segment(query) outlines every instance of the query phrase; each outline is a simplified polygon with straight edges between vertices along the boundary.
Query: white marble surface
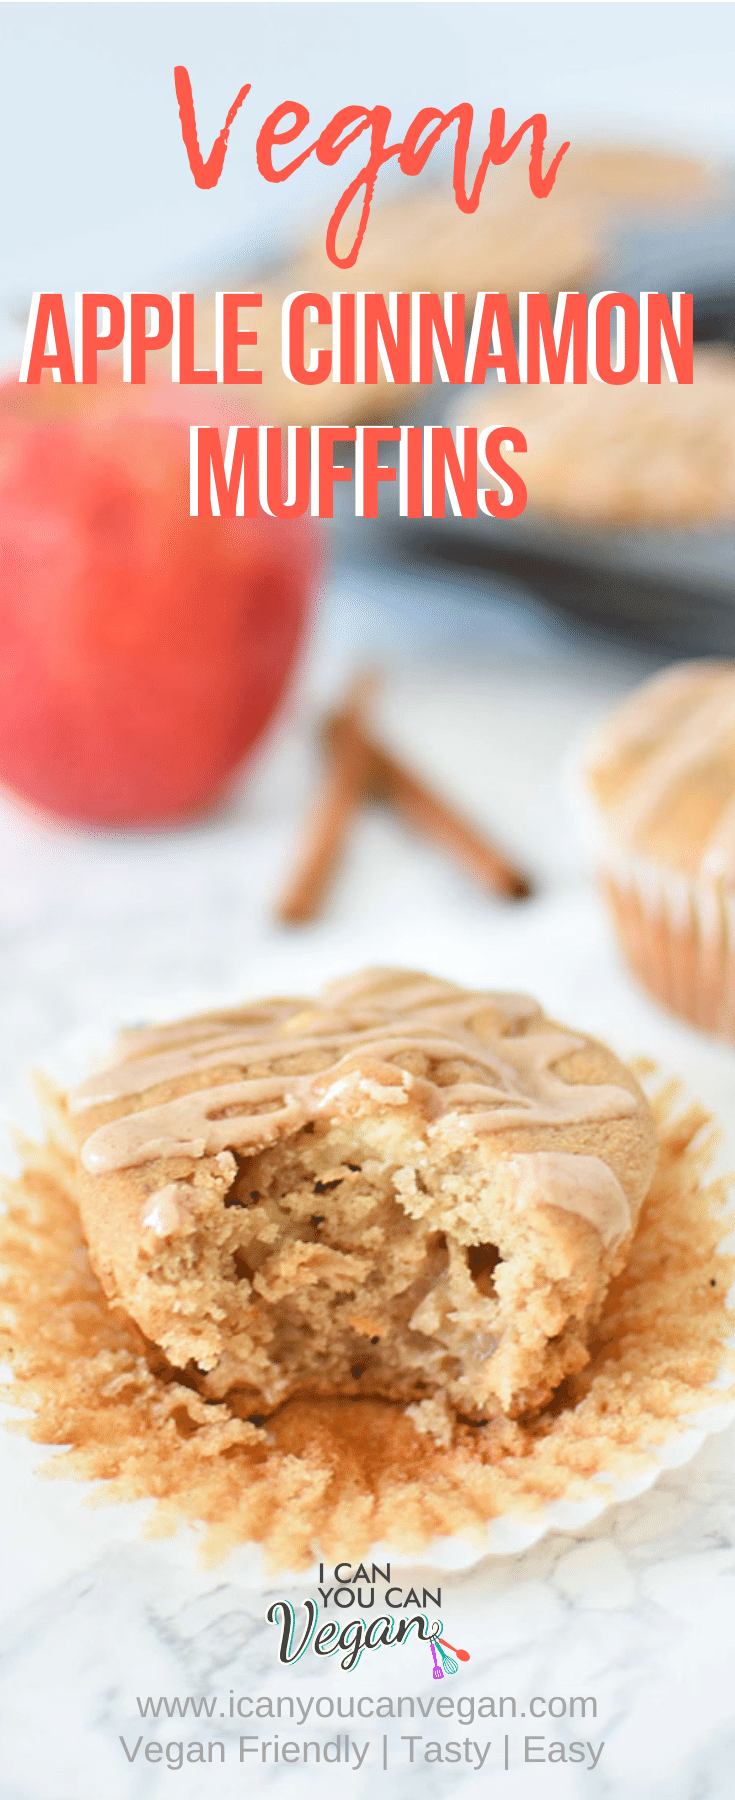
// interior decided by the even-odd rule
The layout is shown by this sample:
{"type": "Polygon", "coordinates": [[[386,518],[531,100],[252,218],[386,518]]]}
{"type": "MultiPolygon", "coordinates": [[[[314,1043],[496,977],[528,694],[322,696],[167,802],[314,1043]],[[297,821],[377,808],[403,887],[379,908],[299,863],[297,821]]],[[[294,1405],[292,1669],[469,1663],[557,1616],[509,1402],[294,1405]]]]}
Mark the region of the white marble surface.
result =
{"type": "MultiPolygon", "coordinates": [[[[642,654],[617,652],[503,601],[483,606],[469,588],[402,578],[387,606],[385,577],[364,568],[341,578],[325,605],[315,645],[289,714],[254,772],[219,816],[185,833],[112,837],[49,827],[7,802],[0,803],[0,1077],[9,1115],[24,1110],[21,1070],[88,1026],[283,985],[292,989],[367,960],[409,961],[475,981],[533,988],[550,1008],[609,1037],[623,1051],[649,1051],[728,1119],[735,1089],[733,1056],[665,1017],[635,989],[617,961],[563,789],[575,744],[591,719],[651,664],[642,654]],[[390,673],[381,704],[385,731],[526,859],[541,885],[538,899],[516,911],[485,900],[443,859],[378,813],[361,821],[323,923],[304,934],[283,934],[268,924],[268,907],[290,855],[313,779],[310,724],[356,658],[378,655],[390,673]]],[[[79,1485],[38,1479],[39,1447],[2,1435],[0,1787],[5,1800],[127,1800],[175,1791],[195,1800],[280,1785],[303,1795],[345,1782],[351,1790],[443,1794],[454,1784],[496,1783],[506,1796],[601,1794],[627,1800],[723,1800],[732,1787],[735,1638],[735,1427],[708,1440],[692,1462],[663,1475],[654,1489],[574,1534],[555,1533],[521,1556],[487,1558],[473,1569],[442,1576],[442,1613],[450,1639],[471,1649],[472,1661],[439,1687],[421,1646],[374,1657],[349,1676],[311,1657],[280,1676],[264,1607],[285,1592],[299,1601],[309,1584],[265,1581],[245,1551],[211,1573],[199,1569],[192,1535],[151,1542],[140,1535],[146,1507],[88,1509],[79,1485]],[[225,1717],[233,1693],[342,1699],[365,1694],[517,1696],[516,1721],[366,1724],[354,1737],[371,1745],[361,1769],[238,1760],[238,1727],[225,1717]],[[126,1761],[119,1737],[134,1745],[140,1731],[135,1695],[218,1695],[213,1726],[157,1731],[162,1743],[223,1737],[225,1767],[126,1761]],[[523,1763],[524,1735],[605,1744],[596,1766],[523,1763]],[[407,1764],[406,1732],[423,1733],[417,1758],[432,1740],[492,1744],[484,1763],[407,1764]],[[531,1696],[596,1695],[598,1717],[581,1727],[528,1718],[531,1696]],[[389,1733],[390,1768],[382,1769],[382,1729],[389,1733]]],[[[324,1718],[317,1729],[259,1727],[267,1739],[334,1741],[335,1726],[324,1718]]],[[[425,1566],[414,1577],[435,1587],[425,1566]]]]}

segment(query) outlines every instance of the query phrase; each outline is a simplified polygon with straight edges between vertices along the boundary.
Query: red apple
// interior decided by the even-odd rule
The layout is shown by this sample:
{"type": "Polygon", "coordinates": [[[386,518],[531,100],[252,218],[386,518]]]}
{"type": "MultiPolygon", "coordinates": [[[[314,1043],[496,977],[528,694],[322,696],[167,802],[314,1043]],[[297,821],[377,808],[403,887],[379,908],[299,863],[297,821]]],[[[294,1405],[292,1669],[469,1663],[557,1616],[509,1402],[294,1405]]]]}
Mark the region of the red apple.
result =
{"type": "Polygon", "coordinates": [[[133,394],[128,390],[23,389],[9,382],[0,388],[0,781],[26,799],[67,818],[118,825],[168,821],[191,814],[213,800],[266,727],[281,697],[303,632],[315,573],[315,539],[309,520],[189,518],[189,419],[214,423],[213,410],[182,396],[133,394]]]}

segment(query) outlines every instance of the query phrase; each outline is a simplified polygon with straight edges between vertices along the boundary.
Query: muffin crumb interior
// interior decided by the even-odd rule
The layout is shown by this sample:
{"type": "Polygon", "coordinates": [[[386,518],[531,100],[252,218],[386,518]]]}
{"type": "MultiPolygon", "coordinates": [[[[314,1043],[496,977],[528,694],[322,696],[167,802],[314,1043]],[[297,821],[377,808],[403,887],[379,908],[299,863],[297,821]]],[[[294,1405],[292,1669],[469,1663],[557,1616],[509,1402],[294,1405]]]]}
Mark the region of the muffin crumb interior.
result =
{"type": "MultiPolygon", "coordinates": [[[[72,1192],[73,1161],[58,1143],[22,1144],[22,1173],[5,1187],[6,1213],[0,1221],[0,1261],[3,1277],[0,1353],[13,1370],[1,1398],[28,1413],[9,1422],[32,1441],[64,1449],[42,1465],[41,1474],[100,1481],[95,1500],[153,1499],[147,1533],[163,1536],[186,1521],[198,1524],[204,1556],[212,1561],[240,1542],[261,1541],[271,1567],[306,1567],[317,1548],[336,1556],[347,1541],[356,1555],[378,1540],[418,1553],[437,1535],[481,1536],[487,1522],[500,1515],[529,1516],[548,1500],[600,1493],[599,1476],[629,1476],[650,1467],[652,1449],[678,1434],[681,1418],[727,1401],[735,1388],[735,1357],[728,1343],[732,1322],[727,1303],[735,1259],[721,1251],[727,1180],[706,1181],[712,1150],[711,1120],[700,1106],[678,1113],[671,1086],[653,1101],[662,1144],[659,1168],[641,1213],[626,1267],[609,1286],[586,1367],[563,1382],[549,1404],[528,1417],[454,1421],[375,1396],[294,1395],[266,1418],[254,1417],[244,1397],[205,1398],[105,1295],[91,1268],[72,1192]]],[[[493,1278],[484,1265],[473,1272],[478,1285],[493,1278]]]]}

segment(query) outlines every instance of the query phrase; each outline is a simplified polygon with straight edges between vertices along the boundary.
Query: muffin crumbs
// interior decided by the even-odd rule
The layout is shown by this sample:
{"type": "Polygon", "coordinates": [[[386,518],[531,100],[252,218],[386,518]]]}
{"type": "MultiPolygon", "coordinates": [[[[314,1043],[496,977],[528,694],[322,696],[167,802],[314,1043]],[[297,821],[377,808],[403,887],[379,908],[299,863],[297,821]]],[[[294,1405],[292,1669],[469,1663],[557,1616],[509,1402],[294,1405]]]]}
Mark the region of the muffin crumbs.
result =
{"type": "Polygon", "coordinates": [[[211,1562],[246,1540],[261,1541],[270,1567],[306,1567],[317,1553],[362,1555],[377,1540],[417,1554],[437,1535],[482,1537],[483,1525],[499,1515],[529,1516],[548,1501],[589,1497],[592,1476],[627,1477],[651,1467],[650,1450],[679,1433],[681,1417],[722,1403],[735,1393],[735,1363],[726,1295],[735,1274],[735,1257],[717,1251],[726,1230],[727,1178],[705,1182],[713,1147],[712,1121],[699,1105],[676,1115],[676,1088],[672,1084],[653,1100],[661,1137],[660,1166],[642,1211],[627,1266],[610,1287],[586,1369],[564,1382],[551,1404],[532,1418],[471,1424],[460,1419],[435,1434],[399,1404],[378,1399],[293,1396],[267,1419],[241,1417],[236,1393],[221,1400],[204,1400],[124,1314],[110,1307],[93,1273],[70,1192],[72,1162],[57,1144],[22,1143],[22,1174],[4,1187],[7,1210],[0,1223],[3,1312],[0,1318],[0,1354],[14,1374],[0,1398],[30,1413],[9,1426],[38,1443],[65,1447],[39,1470],[42,1475],[102,1481],[94,1500],[154,1499],[147,1535],[167,1535],[186,1520],[203,1526],[203,1554],[211,1562]]]}

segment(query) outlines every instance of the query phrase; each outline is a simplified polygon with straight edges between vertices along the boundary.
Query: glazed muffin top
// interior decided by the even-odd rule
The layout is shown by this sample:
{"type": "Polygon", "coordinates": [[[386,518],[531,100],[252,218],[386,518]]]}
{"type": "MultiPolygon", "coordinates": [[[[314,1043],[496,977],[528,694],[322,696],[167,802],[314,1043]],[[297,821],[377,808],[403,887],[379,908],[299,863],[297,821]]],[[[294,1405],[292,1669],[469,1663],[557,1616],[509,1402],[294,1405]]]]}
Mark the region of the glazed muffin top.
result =
{"type": "Polygon", "coordinates": [[[586,772],[589,788],[604,817],[610,839],[622,849],[689,875],[735,886],[735,662],[702,661],[676,665],[653,678],[629,696],[603,725],[589,753],[586,772]]]}
{"type": "MultiPolygon", "coordinates": [[[[632,1074],[605,1047],[549,1020],[533,999],[509,993],[476,993],[412,971],[373,969],[329,985],[317,1000],[280,999],[123,1035],[118,1063],[87,1080],[70,1098],[70,1119],[91,1193],[102,1178],[108,1209],[113,1186],[136,1171],[145,1186],[145,1206],[172,1177],[228,1150],[250,1155],[307,1129],[324,1130],[328,1121],[350,1120],[366,1110],[412,1121],[412,1130],[443,1154],[461,1158],[471,1149],[487,1161],[523,1153],[535,1165],[537,1153],[554,1152],[565,1168],[569,1157],[583,1157],[591,1191],[571,1199],[557,1170],[562,1204],[607,1224],[611,1169],[633,1215],[650,1180],[656,1142],[649,1109],[632,1074]],[[603,1160],[599,1195],[587,1162],[603,1160]]],[[[631,1223],[619,1194],[620,1238],[631,1223]]]]}

